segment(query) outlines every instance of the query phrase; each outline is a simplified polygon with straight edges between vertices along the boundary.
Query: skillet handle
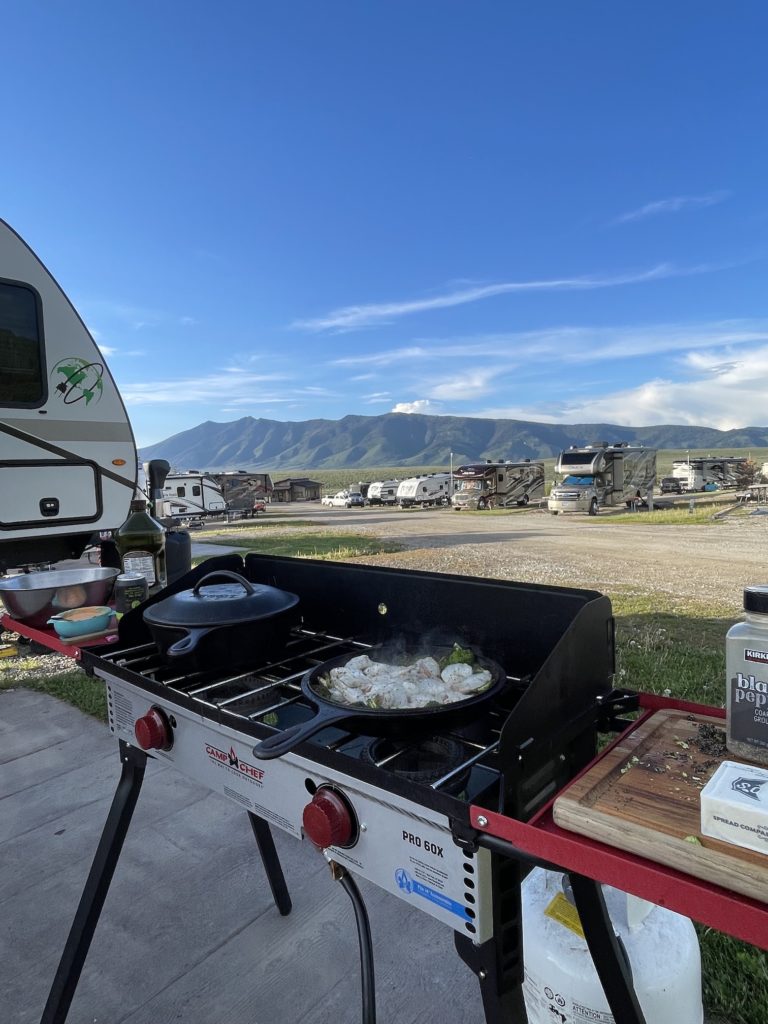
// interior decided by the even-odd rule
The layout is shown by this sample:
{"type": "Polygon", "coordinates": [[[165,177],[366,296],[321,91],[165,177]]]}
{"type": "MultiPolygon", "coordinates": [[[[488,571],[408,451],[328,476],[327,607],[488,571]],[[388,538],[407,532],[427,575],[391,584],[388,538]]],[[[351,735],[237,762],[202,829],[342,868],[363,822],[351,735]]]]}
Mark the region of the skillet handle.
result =
{"type": "Polygon", "coordinates": [[[186,636],[172,644],[165,652],[165,656],[171,659],[193,653],[197,646],[201,638],[210,632],[212,628],[190,628],[186,636]]]}
{"type": "Polygon", "coordinates": [[[343,708],[321,708],[315,716],[305,722],[294,725],[261,741],[254,746],[252,752],[257,759],[271,759],[279,757],[288,752],[301,742],[334,723],[339,721],[348,720],[351,716],[350,710],[343,708]]]}

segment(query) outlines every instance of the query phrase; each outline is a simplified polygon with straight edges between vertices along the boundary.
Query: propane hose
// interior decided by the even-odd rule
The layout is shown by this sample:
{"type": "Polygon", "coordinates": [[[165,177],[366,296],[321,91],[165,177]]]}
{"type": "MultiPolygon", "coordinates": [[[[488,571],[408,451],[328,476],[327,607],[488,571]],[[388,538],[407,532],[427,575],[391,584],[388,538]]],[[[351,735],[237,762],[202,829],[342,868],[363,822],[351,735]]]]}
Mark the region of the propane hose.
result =
{"type": "Polygon", "coordinates": [[[351,899],[355,915],[360,949],[362,1000],[362,1024],[376,1024],[376,1010],[373,950],[369,919],[365,905],[356,883],[343,866],[328,858],[332,877],[341,884],[351,899]]]}

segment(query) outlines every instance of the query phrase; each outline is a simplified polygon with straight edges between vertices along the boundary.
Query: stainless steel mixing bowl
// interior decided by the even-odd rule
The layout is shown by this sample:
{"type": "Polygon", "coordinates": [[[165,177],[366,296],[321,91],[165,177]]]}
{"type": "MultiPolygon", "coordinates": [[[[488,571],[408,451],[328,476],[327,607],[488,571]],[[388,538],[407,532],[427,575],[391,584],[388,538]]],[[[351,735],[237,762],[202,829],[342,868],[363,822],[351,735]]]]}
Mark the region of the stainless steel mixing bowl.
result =
{"type": "Polygon", "coordinates": [[[48,620],[52,615],[69,609],[91,605],[107,605],[120,569],[101,567],[84,567],[79,568],[43,571],[9,577],[0,578],[0,600],[11,618],[30,626],[45,628],[48,620]]]}

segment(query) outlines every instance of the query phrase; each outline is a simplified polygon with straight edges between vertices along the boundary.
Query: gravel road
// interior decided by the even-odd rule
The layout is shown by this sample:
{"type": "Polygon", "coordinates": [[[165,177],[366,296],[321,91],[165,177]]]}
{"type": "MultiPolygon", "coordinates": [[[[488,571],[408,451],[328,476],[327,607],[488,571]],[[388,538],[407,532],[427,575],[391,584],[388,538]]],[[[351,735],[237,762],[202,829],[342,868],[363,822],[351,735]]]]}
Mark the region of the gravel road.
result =
{"type": "Polygon", "coordinates": [[[367,557],[366,563],[588,588],[613,592],[668,595],[672,603],[703,602],[739,614],[744,586],[768,583],[768,515],[732,515],[714,523],[668,526],[621,522],[618,517],[552,516],[539,509],[506,516],[465,515],[451,510],[386,511],[368,510],[330,510],[310,517],[335,528],[374,534],[406,545],[404,552],[367,557]]]}

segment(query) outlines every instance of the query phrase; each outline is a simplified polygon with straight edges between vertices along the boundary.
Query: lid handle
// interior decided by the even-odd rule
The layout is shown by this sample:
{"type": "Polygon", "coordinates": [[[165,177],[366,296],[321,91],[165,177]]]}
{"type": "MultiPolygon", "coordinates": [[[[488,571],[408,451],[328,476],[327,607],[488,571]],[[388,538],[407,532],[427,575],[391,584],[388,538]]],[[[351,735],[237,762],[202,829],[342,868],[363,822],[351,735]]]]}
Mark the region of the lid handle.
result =
{"type": "Polygon", "coordinates": [[[209,573],[199,580],[193,589],[193,594],[198,595],[200,588],[209,581],[218,577],[226,577],[242,585],[249,596],[257,592],[250,582],[239,574],[229,570],[222,569],[209,573]]]}

